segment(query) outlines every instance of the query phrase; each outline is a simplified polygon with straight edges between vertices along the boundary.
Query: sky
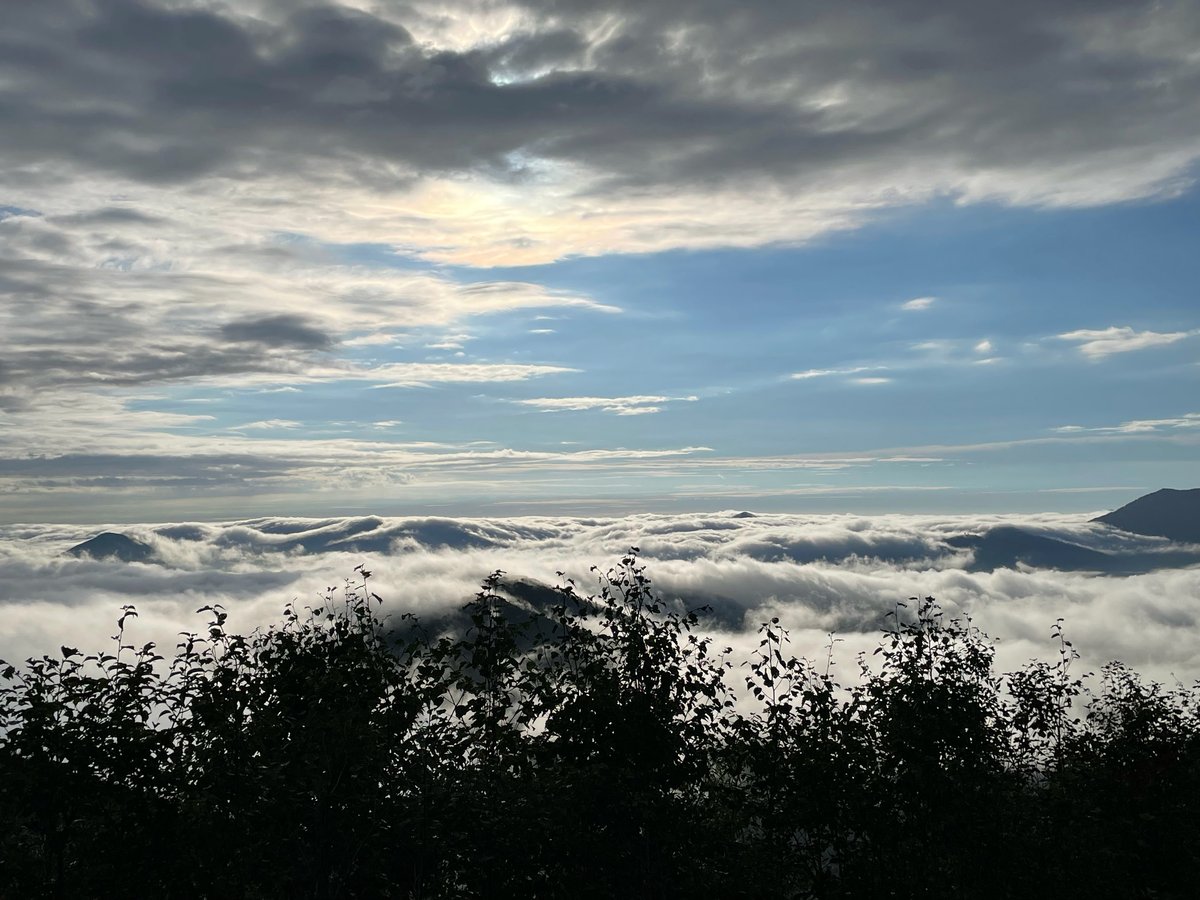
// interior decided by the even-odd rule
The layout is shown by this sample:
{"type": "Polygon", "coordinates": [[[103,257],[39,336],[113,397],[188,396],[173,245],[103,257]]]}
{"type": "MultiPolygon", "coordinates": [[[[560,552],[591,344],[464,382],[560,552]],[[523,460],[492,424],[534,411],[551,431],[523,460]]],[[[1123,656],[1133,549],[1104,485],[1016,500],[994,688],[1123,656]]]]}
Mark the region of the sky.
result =
{"type": "Polygon", "coordinates": [[[1157,487],[1196,487],[1200,447],[1200,189],[1200,6],[1186,0],[755,2],[525,0],[521,2],[44,0],[0,4],[0,523],[196,521],[267,515],[583,515],[739,509],[791,512],[987,513],[1108,510],[1157,487]]]}

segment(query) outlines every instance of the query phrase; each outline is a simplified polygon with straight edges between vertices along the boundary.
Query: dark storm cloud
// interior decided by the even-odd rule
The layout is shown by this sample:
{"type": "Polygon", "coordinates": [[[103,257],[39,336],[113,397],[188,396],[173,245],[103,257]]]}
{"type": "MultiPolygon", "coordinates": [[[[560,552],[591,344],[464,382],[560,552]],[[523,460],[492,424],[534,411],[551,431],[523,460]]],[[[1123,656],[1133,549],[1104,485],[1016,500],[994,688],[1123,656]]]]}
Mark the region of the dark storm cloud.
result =
{"type": "Polygon", "coordinates": [[[578,32],[568,29],[552,29],[541,32],[524,32],[510,36],[480,53],[491,71],[516,78],[531,72],[539,72],[573,64],[580,60],[587,49],[587,43],[578,32]]]}
{"type": "Polygon", "coordinates": [[[133,224],[140,225],[155,225],[164,221],[157,217],[144,213],[130,207],[111,206],[87,212],[55,217],[55,221],[71,226],[100,226],[133,224]]]}
{"type": "Polygon", "coordinates": [[[416,50],[404,29],[367,15],[333,7],[301,9],[274,23],[240,21],[200,8],[172,10],[130,0],[81,4],[50,0],[37,13],[18,13],[0,50],[8,74],[19,87],[0,96],[0,118],[28,126],[4,131],[0,149],[10,161],[33,162],[46,154],[146,181],[185,180],[218,169],[308,157],[318,158],[358,152],[397,158],[426,168],[445,169],[492,162],[521,145],[530,117],[547,106],[535,97],[505,105],[475,55],[416,50]]]}
{"type": "Polygon", "coordinates": [[[133,386],[194,378],[211,378],[258,373],[282,374],[288,370],[287,359],[279,356],[265,357],[255,353],[254,348],[226,347],[183,342],[174,344],[158,343],[142,347],[101,346],[90,349],[80,346],[67,349],[34,349],[11,351],[8,362],[11,381],[20,380],[31,387],[45,382],[61,386],[89,384],[94,385],[133,386]]]}
{"type": "Polygon", "coordinates": [[[525,165],[513,153],[590,165],[616,185],[704,184],[751,175],[805,180],[891,161],[972,172],[1074,165],[1115,153],[1181,154],[1177,171],[1195,156],[1200,135],[1200,68],[1190,50],[1200,38],[1200,9],[1191,3],[1106,2],[1014,3],[873,2],[860,4],[664,2],[527,2],[528,24],[473,47],[446,49],[412,39],[421,15],[398,4],[375,15],[339,7],[278,4],[276,13],[250,19],[200,2],[164,5],[134,0],[45,0],[37,4],[4,4],[0,60],[7,86],[0,96],[0,151],[11,166],[57,160],[150,182],[187,180],[215,170],[235,176],[290,167],[324,175],[332,158],[361,178],[373,175],[372,160],[400,163],[422,172],[475,169],[519,175],[525,165]]]}
{"type": "MultiPolygon", "coordinates": [[[[763,127],[732,121],[739,128],[725,133],[723,112],[715,106],[692,127],[713,139],[668,161],[694,177],[727,177],[745,169],[792,173],[888,158],[939,161],[972,169],[1054,163],[1098,149],[1196,140],[1194,124],[1175,120],[1153,125],[1167,108],[1196,110],[1198,66],[1182,51],[1181,34],[1195,34],[1200,19],[1194,6],[1144,3],[978,3],[880,2],[848,6],[813,3],[752,3],[731,11],[726,4],[669,2],[620,4],[626,25],[594,50],[597,68],[649,73],[676,96],[716,75],[725,82],[715,90],[745,98],[739,111],[771,112],[763,127]],[[793,101],[836,100],[807,111],[788,111],[793,101]],[[681,34],[678,49],[663,52],[670,34],[681,34]]],[[[530,6],[588,16],[591,4],[535,3],[530,6]]],[[[601,144],[594,152],[606,154],[621,151],[601,144]]]]}
{"type": "Polygon", "coordinates": [[[225,340],[233,342],[255,342],[271,347],[296,347],[304,349],[329,349],[333,343],[333,338],[304,317],[299,315],[282,314],[255,318],[248,318],[225,324],[220,329],[220,334],[225,340]]]}

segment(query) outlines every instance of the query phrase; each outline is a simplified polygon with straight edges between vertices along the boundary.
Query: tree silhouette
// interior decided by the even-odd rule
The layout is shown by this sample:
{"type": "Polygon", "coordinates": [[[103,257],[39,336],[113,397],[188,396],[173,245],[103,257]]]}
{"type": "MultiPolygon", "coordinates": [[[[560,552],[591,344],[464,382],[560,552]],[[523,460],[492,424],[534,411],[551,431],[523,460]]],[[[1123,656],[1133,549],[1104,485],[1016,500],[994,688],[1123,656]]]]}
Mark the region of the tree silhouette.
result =
{"type": "Polygon", "coordinates": [[[1200,690],[1149,683],[1116,662],[1094,677],[1073,672],[1076,655],[1058,621],[1050,632],[1059,658],[1001,676],[994,671],[992,643],[971,621],[945,620],[932,597],[900,604],[886,618],[879,646],[846,685],[835,679],[834,635],[821,662],[796,657],[777,618],[761,625],[757,650],[738,665],[705,632],[699,613],[657,595],[634,548],[585,593],[567,579],[541,608],[523,609],[506,597],[503,572],[492,573],[464,609],[466,627],[439,632],[407,614],[384,620],[365,569],[310,608],[286,607],[279,623],[244,635],[231,631],[225,610],[206,606],[204,629],[181,637],[171,658],[128,642],[137,610],[122,609],[111,651],[86,654],[72,647],[0,671],[0,897],[129,896],[224,898],[810,897],[1191,897],[1200,841],[1200,690]]]}

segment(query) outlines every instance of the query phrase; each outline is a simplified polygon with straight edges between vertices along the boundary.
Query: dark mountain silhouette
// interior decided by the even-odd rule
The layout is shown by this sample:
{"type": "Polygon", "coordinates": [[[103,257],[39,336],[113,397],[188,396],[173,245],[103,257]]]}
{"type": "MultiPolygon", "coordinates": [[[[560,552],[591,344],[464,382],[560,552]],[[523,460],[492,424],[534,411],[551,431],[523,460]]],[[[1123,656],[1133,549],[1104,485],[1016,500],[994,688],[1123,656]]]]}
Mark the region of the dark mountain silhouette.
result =
{"type": "MultiPolygon", "coordinates": [[[[554,586],[530,577],[505,575],[500,578],[495,587],[497,601],[494,608],[498,619],[510,626],[521,626],[516,644],[522,649],[529,649],[540,636],[560,633],[550,614],[552,609],[566,601],[563,593],[554,586]]],[[[391,619],[390,624],[390,638],[399,645],[417,636],[418,628],[428,636],[449,635],[461,637],[471,629],[472,623],[467,608],[460,608],[421,615],[419,626],[411,620],[391,619]]],[[[740,627],[745,611],[744,606],[729,598],[713,595],[694,594],[686,597],[665,598],[665,606],[679,613],[694,611],[699,617],[730,628],[740,627]]],[[[589,593],[584,585],[581,595],[589,593]]],[[[568,608],[573,613],[579,610],[568,608]]]]}
{"type": "Polygon", "coordinates": [[[945,540],[951,547],[973,550],[973,560],[964,567],[969,571],[990,571],[1003,568],[1014,568],[1019,564],[1037,568],[1054,569],[1062,571],[1088,571],[1109,574],[1140,574],[1167,568],[1186,567],[1200,563],[1200,553],[1188,548],[1141,549],[1112,552],[1091,548],[1073,542],[1028,531],[1012,526],[999,526],[977,534],[956,535],[945,540]]]}
{"type": "Polygon", "coordinates": [[[1186,490],[1162,489],[1139,498],[1110,513],[1092,520],[1126,531],[1142,535],[1165,537],[1173,541],[1187,543],[1200,543],[1200,488],[1186,490]]]}
{"type": "MultiPolygon", "coordinates": [[[[532,645],[533,638],[540,628],[544,633],[554,628],[546,614],[551,608],[564,600],[562,594],[552,586],[530,578],[505,576],[496,585],[497,601],[495,607],[497,617],[509,626],[528,625],[529,630],[519,643],[526,648],[532,645]]],[[[404,642],[416,636],[416,628],[420,627],[429,636],[446,634],[461,637],[472,627],[467,608],[458,608],[422,616],[419,626],[409,620],[392,620],[391,633],[393,641],[404,642]]]]}
{"type": "Polygon", "coordinates": [[[543,614],[555,606],[563,602],[563,594],[555,587],[534,579],[525,577],[504,577],[499,584],[499,591],[511,599],[516,605],[534,613],[543,614]]]}
{"type": "Polygon", "coordinates": [[[1124,561],[1109,554],[1057,539],[1035,534],[1012,526],[998,526],[978,535],[963,535],[950,538],[947,542],[952,546],[974,550],[974,560],[966,567],[972,571],[990,571],[1000,568],[1013,568],[1019,563],[1033,567],[1066,570],[1111,571],[1122,566],[1124,561]]]}
{"type": "Polygon", "coordinates": [[[153,551],[150,546],[118,533],[104,532],[65,551],[74,557],[90,557],[94,559],[116,559],[126,562],[144,562],[152,560],[153,551]]]}

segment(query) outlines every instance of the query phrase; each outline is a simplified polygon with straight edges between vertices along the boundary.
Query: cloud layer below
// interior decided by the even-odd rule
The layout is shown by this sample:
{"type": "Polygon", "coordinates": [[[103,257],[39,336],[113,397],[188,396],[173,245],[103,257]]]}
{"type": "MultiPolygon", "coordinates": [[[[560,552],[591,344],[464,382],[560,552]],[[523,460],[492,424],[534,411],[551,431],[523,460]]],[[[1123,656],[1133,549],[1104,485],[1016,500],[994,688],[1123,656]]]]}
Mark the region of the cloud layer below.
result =
{"type": "Polygon", "coordinates": [[[258,519],[240,522],[129,526],[119,529],[154,548],[157,564],[135,564],[70,558],[63,551],[95,533],[75,526],[13,526],[0,531],[0,658],[52,651],[62,643],[95,648],[106,638],[121,604],[134,603],[142,614],[134,638],[170,645],[179,631],[199,628],[198,607],[220,602],[242,629],[273,620],[289,600],[312,603],[363,563],[376,574],[373,583],[390,613],[414,612],[432,619],[459,608],[493,570],[553,585],[563,571],[585,590],[596,582],[590,566],[609,567],[631,546],[638,546],[657,588],[669,598],[713,608],[706,625],[738,648],[748,644],[759,621],[776,614],[792,629],[797,652],[818,656],[831,631],[840,635],[839,658],[850,673],[855,651],[870,647],[886,613],[912,596],[935,596],[950,614],[968,614],[999,642],[999,661],[1007,669],[1051,652],[1048,628],[1061,616],[1089,668],[1116,657],[1157,678],[1200,678],[1200,550],[1134,536],[1069,516],[959,518],[742,515],[724,513],[705,516],[641,516],[595,519],[540,517],[497,519],[400,518],[258,519]],[[971,555],[957,538],[1011,525],[1031,534],[1117,555],[1161,558],[1175,567],[1144,566],[1139,574],[1115,575],[1016,566],[974,572],[971,555]]]}

